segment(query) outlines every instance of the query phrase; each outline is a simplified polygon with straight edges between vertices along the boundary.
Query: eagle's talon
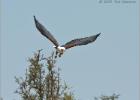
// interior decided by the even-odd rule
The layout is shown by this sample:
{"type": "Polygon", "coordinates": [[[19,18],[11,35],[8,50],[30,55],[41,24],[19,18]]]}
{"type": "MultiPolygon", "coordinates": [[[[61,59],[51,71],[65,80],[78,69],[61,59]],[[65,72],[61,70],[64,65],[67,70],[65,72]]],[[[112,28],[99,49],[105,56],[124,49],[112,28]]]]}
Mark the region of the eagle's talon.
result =
{"type": "Polygon", "coordinates": [[[59,57],[61,57],[63,53],[61,53],[60,52],[59,57]]]}
{"type": "Polygon", "coordinates": [[[56,50],[55,57],[56,58],[57,58],[58,52],[56,50]]]}

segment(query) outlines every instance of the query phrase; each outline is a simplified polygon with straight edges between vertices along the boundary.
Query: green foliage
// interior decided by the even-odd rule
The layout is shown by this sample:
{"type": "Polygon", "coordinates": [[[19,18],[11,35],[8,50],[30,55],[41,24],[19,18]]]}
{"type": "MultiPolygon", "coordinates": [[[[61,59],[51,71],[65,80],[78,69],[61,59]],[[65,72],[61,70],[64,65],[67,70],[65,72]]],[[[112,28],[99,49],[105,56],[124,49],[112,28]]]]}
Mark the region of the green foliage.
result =
{"type": "MultiPolygon", "coordinates": [[[[29,59],[29,66],[26,70],[25,75],[25,77],[15,77],[15,80],[18,85],[18,87],[16,91],[15,92],[20,95],[22,100],[75,100],[74,97],[73,93],[69,91],[68,85],[66,83],[62,83],[61,81],[60,74],[60,68],[55,67],[56,59],[53,52],[50,57],[47,57],[42,54],[41,55],[41,50],[38,50],[38,52],[34,54],[34,56],[30,58],[29,59]]],[[[111,96],[105,96],[103,95],[100,97],[99,98],[95,97],[95,100],[117,100],[119,96],[119,95],[114,94],[111,96]]]]}
{"type": "Polygon", "coordinates": [[[110,96],[108,96],[102,95],[102,96],[98,98],[96,96],[94,100],[118,100],[119,96],[119,95],[114,94],[110,96]]]}
{"type": "Polygon", "coordinates": [[[62,100],[74,100],[74,97],[72,93],[67,94],[69,93],[64,93],[64,99],[62,100]]]}
{"type": "Polygon", "coordinates": [[[19,85],[17,90],[16,91],[21,97],[24,100],[73,100],[74,97],[68,91],[68,86],[66,84],[62,84],[61,82],[60,75],[60,68],[56,68],[55,66],[56,60],[53,53],[50,57],[43,57],[45,56],[41,54],[41,50],[40,49],[37,53],[36,52],[32,58],[29,58],[29,62],[30,64],[28,68],[26,69],[25,78],[21,77],[17,78],[18,77],[15,77],[16,83],[19,85]]]}

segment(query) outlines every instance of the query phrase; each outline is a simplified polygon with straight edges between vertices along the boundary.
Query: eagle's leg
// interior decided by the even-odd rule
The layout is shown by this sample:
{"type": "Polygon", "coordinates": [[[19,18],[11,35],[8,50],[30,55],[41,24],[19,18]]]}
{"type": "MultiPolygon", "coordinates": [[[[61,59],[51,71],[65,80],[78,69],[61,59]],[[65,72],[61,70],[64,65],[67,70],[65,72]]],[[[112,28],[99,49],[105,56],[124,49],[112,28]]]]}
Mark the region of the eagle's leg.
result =
{"type": "Polygon", "coordinates": [[[63,53],[61,53],[60,52],[59,57],[61,57],[63,53]]]}
{"type": "Polygon", "coordinates": [[[56,57],[57,59],[58,51],[56,51],[55,55],[55,59],[56,57]]]}

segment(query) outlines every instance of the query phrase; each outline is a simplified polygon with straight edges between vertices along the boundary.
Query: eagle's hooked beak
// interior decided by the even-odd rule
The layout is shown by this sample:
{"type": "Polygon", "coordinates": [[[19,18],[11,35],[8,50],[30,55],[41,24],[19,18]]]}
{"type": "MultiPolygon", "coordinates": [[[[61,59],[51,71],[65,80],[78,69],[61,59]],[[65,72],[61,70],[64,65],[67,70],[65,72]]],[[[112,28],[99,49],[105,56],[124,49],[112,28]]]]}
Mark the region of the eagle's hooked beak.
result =
{"type": "Polygon", "coordinates": [[[56,49],[58,48],[56,46],[52,46],[56,49]]]}

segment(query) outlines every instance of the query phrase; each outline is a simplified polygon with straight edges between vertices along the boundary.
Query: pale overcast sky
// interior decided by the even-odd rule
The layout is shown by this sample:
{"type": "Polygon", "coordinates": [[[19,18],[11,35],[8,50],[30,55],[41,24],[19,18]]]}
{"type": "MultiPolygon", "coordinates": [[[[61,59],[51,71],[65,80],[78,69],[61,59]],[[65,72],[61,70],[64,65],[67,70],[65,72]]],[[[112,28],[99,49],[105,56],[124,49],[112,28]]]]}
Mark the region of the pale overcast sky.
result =
{"type": "Polygon", "coordinates": [[[112,0],[112,3],[99,3],[98,0],[39,0],[1,0],[1,67],[1,96],[6,100],[19,100],[19,96],[14,93],[18,85],[15,83],[14,76],[23,76],[28,65],[27,58],[32,56],[34,52],[42,48],[44,53],[45,51],[49,56],[53,50],[52,43],[50,42],[37,31],[34,24],[33,15],[54,35],[61,44],[67,42],[72,39],[82,37],[88,36],[96,34],[100,32],[102,33],[95,43],[71,49],[65,52],[65,54],[58,60],[56,65],[62,69],[61,74],[62,79],[66,81],[70,86],[74,92],[75,96],[78,100],[93,100],[95,96],[106,95],[110,95],[114,93],[120,94],[119,100],[138,100],[139,90],[139,34],[139,0],[137,0],[133,3],[116,3],[112,0]]]}

